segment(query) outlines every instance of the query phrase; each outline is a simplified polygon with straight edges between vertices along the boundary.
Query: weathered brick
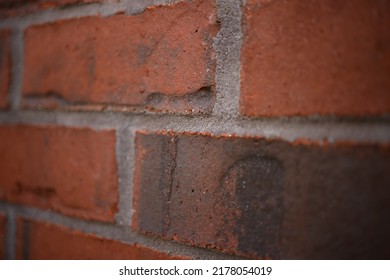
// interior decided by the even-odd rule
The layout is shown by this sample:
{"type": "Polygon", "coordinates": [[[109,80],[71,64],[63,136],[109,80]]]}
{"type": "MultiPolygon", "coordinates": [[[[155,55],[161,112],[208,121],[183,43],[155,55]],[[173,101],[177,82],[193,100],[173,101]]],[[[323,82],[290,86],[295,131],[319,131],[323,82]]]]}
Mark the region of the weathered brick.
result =
{"type": "Polygon", "coordinates": [[[280,140],[215,136],[186,133],[182,134],[137,132],[136,137],[136,152],[133,228],[142,232],[199,246],[203,246],[250,257],[263,258],[326,259],[353,258],[390,258],[390,245],[388,238],[390,231],[388,220],[390,212],[390,147],[371,144],[342,143],[325,145],[301,142],[290,143],[280,140]]]}
{"type": "Polygon", "coordinates": [[[180,256],[175,256],[136,244],[130,245],[84,233],[61,226],[36,221],[21,219],[17,219],[16,248],[17,259],[36,259],[40,260],[61,259],[74,259],[78,260],[85,259],[124,259],[145,260],[156,259],[160,260],[165,259],[186,259],[180,256]]]}
{"type": "Polygon", "coordinates": [[[0,260],[3,259],[5,259],[6,237],[6,222],[7,220],[5,215],[0,213],[0,260]]]}
{"type": "Polygon", "coordinates": [[[55,8],[60,7],[62,8],[67,6],[76,5],[86,4],[94,2],[102,2],[102,0],[26,0],[2,0],[0,3],[0,17],[19,16],[38,11],[43,10],[50,8],[55,8]]]}
{"type": "Polygon", "coordinates": [[[117,208],[118,197],[117,188],[117,166],[115,152],[115,132],[111,130],[97,131],[85,128],[47,127],[17,125],[13,126],[0,126],[0,199],[46,209],[51,209],[67,215],[103,221],[113,221],[117,208]]]}
{"type": "Polygon", "coordinates": [[[270,1],[248,0],[244,9],[244,22],[243,27],[244,35],[242,53],[240,112],[247,116],[311,115],[313,114],[347,116],[381,115],[390,113],[390,35],[390,3],[385,1],[355,0],[357,1],[327,0],[317,2],[308,0],[270,1]]]}
{"type": "Polygon", "coordinates": [[[10,32],[7,30],[0,30],[0,109],[5,109],[8,105],[8,93],[10,81],[11,54],[10,53],[11,48],[10,47],[10,32]]]}
{"type": "Polygon", "coordinates": [[[214,101],[213,87],[215,62],[212,47],[212,39],[217,31],[214,0],[196,0],[191,2],[185,1],[168,5],[148,8],[143,13],[131,16],[120,14],[110,17],[90,17],[59,21],[29,28],[25,34],[25,68],[23,90],[23,106],[32,107],[79,109],[91,109],[120,108],[124,110],[141,111],[145,110],[187,113],[207,113],[211,111],[214,101]]]}

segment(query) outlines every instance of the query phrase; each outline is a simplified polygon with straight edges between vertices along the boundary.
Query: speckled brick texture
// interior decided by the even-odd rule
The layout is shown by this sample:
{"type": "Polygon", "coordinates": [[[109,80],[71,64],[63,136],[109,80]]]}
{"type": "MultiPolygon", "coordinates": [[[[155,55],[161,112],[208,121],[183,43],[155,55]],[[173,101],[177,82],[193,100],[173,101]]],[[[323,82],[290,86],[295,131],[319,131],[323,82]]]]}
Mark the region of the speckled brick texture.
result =
{"type": "Polygon", "coordinates": [[[110,105],[125,106],[131,111],[167,111],[187,114],[198,113],[210,113],[215,99],[214,86],[215,59],[212,47],[213,38],[218,30],[216,19],[214,2],[209,0],[197,0],[150,8],[137,15],[118,14],[110,17],[87,17],[76,20],[65,20],[43,25],[30,27],[25,34],[26,45],[25,50],[25,70],[23,87],[24,105],[28,107],[94,109],[101,110],[110,105]]]}
{"type": "Polygon", "coordinates": [[[390,259],[390,172],[390,5],[384,0],[82,0],[0,0],[0,258],[17,259],[379,259],[390,259]]]}
{"type": "Polygon", "coordinates": [[[363,0],[354,1],[330,0],[317,2],[309,0],[270,1],[248,0],[243,10],[243,45],[241,53],[241,82],[240,113],[247,116],[257,116],[328,115],[349,116],[382,115],[390,113],[390,39],[388,30],[390,29],[390,2],[363,0]]]}
{"type": "Polygon", "coordinates": [[[115,154],[115,133],[111,131],[96,131],[88,129],[57,127],[47,127],[17,125],[13,126],[0,126],[0,199],[8,201],[56,211],[65,214],[82,218],[103,221],[113,221],[117,208],[118,197],[117,186],[117,164],[115,154]]]}
{"type": "Polygon", "coordinates": [[[390,248],[386,240],[390,230],[387,222],[389,210],[389,191],[390,177],[387,171],[390,167],[390,148],[386,146],[344,144],[322,145],[301,142],[291,143],[275,140],[271,141],[258,138],[246,138],[192,134],[161,133],[157,134],[140,132],[136,136],[136,159],[133,227],[142,232],[199,246],[212,248],[249,257],[264,258],[342,259],[347,258],[388,258],[390,248]]]}
{"type": "Polygon", "coordinates": [[[17,248],[16,253],[18,259],[43,260],[84,260],[88,259],[99,260],[141,260],[187,259],[183,257],[172,255],[135,244],[126,244],[99,237],[91,234],[87,234],[61,226],[19,218],[17,221],[17,248]]]}

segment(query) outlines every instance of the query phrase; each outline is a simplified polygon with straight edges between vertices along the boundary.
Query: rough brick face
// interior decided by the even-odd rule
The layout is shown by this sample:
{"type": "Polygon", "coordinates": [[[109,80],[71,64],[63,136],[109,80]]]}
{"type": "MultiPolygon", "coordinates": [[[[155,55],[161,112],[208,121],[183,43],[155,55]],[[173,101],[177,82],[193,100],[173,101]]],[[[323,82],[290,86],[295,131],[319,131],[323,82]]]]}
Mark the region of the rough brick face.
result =
{"type": "Polygon", "coordinates": [[[103,221],[113,221],[117,208],[118,195],[117,190],[117,168],[115,152],[115,132],[110,130],[96,131],[89,129],[57,127],[19,126],[0,126],[0,199],[46,209],[51,209],[67,215],[103,221]]]}
{"type": "Polygon", "coordinates": [[[10,32],[7,30],[0,30],[0,109],[5,109],[8,105],[8,93],[10,81],[10,74],[11,58],[10,49],[11,51],[10,44],[10,32]]]}
{"type": "Polygon", "coordinates": [[[58,226],[42,222],[18,219],[17,226],[17,233],[16,242],[17,240],[16,253],[18,259],[27,259],[46,260],[57,259],[61,260],[66,259],[78,260],[89,259],[103,260],[107,259],[136,259],[140,260],[163,259],[184,259],[181,257],[168,255],[167,253],[161,252],[135,244],[136,245],[129,245],[115,241],[102,238],[70,229],[62,226],[58,226]]]}
{"type": "Polygon", "coordinates": [[[0,214],[0,260],[5,259],[6,237],[6,216],[2,214],[0,214]]]}
{"type": "Polygon", "coordinates": [[[309,115],[314,114],[348,116],[382,115],[390,112],[390,39],[389,35],[390,25],[390,3],[385,1],[374,1],[366,0],[348,1],[338,0],[312,1],[308,0],[272,1],[248,0],[244,10],[244,37],[241,58],[241,86],[240,109],[242,114],[250,116],[309,115]]]}
{"type": "Polygon", "coordinates": [[[120,14],[108,18],[91,17],[61,21],[29,28],[25,34],[26,45],[25,50],[25,66],[23,90],[24,106],[52,108],[86,108],[86,104],[93,104],[87,108],[105,109],[109,105],[123,105],[132,110],[170,111],[184,113],[200,112],[207,113],[211,111],[214,101],[213,87],[215,62],[212,47],[212,39],[216,32],[215,3],[209,0],[197,0],[191,2],[187,1],[169,5],[150,8],[140,14],[131,16],[120,14]]]}
{"type": "Polygon", "coordinates": [[[200,246],[204,246],[251,257],[270,258],[305,258],[310,259],[323,258],[327,259],[352,258],[389,258],[390,245],[387,239],[390,233],[388,214],[390,210],[390,176],[388,171],[390,167],[390,147],[364,144],[338,144],[290,143],[277,140],[273,141],[255,138],[217,137],[194,134],[151,133],[139,132],[136,136],[136,158],[133,227],[139,231],[200,246]]]}
{"type": "Polygon", "coordinates": [[[0,0],[0,258],[37,259],[201,259],[227,258],[284,259],[390,259],[390,58],[390,0],[145,0],[0,0]]]}

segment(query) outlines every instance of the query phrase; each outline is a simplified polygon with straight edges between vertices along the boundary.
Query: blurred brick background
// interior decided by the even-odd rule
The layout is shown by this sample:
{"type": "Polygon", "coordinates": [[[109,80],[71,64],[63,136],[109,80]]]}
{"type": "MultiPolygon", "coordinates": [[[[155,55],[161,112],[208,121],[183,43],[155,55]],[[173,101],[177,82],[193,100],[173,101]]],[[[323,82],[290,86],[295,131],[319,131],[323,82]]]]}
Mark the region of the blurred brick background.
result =
{"type": "Polygon", "coordinates": [[[239,259],[243,258],[302,259],[371,259],[390,258],[390,222],[390,122],[390,2],[382,0],[324,1],[300,0],[61,0],[7,1],[0,2],[0,259],[239,259]]]}

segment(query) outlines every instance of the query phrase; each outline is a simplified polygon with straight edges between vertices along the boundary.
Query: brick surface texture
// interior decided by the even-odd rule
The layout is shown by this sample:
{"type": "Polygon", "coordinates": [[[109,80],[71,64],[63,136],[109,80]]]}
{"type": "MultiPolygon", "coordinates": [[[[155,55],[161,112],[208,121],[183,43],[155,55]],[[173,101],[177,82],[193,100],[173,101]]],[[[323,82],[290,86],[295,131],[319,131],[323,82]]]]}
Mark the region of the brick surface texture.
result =
{"type": "Polygon", "coordinates": [[[217,0],[0,0],[0,258],[33,259],[371,259],[390,259],[390,117],[390,1],[380,0],[217,0]]]}
{"type": "Polygon", "coordinates": [[[390,169],[390,147],[383,147],[345,144],[320,146],[313,144],[288,143],[283,141],[269,141],[253,138],[220,137],[186,134],[158,134],[138,133],[136,137],[136,159],[134,207],[135,211],[133,226],[143,232],[196,245],[214,248],[250,257],[271,258],[356,258],[389,257],[390,247],[385,244],[390,228],[387,222],[390,202],[389,197],[390,175],[385,171],[390,169]]]}
{"type": "Polygon", "coordinates": [[[311,115],[315,114],[328,115],[378,115],[390,112],[390,45],[389,31],[390,27],[390,6],[389,2],[364,0],[352,1],[333,1],[329,0],[317,2],[308,0],[268,1],[248,0],[244,10],[244,36],[241,57],[242,64],[241,81],[240,113],[249,116],[311,115]]]}
{"type": "Polygon", "coordinates": [[[0,126],[0,199],[46,209],[49,208],[64,214],[89,219],[104,221],[112,221],[117,210],[118,195],[117,190],[117,167],[115,155],[115,133],[111,131],[96,131],[88,129],[57,127],[40,127],[20,125],[16,126],[0,126]]]}
{"type": "Polygon", "coordinates": [[[93,259],[97,260],[126,259],[141,259],[148,260],[153,259],[157,260],[164,259],[184,259],[179,256],[174,256],[145,247],[134,244],[130,245],[102,238],[89,234],[87,234],[64,227],[41,222],[22,219],[18,219],[17,226],[17,248],[16,253],[18,259],[45,260],[59,259],[62,260],[78,260],[93,259]]]}
{"type": "Polygon", "coordinates": [[[11,51],[10,42],[10,31],[6,30],[0,29],[0,110],[5,109],[8,105],[8,94],[10,82],[10,78],[11,56],[10,49],[11,51]]]}
{"type": "Polygon", "coordinates": [[[5,259],[6,241],[6,224],[7,220],[5,215],[0,213],[0,260],[5,259]]]}
{"type": "Polygon", "coordinates": [[[29,28],[25,34],[26,45],[25,52],[25,69],[23,89],[23,95],[26,99],[24,105],[52,108],[63,107],[68,105],[81,106],[91,103],[101,109],[109,104],[130,106],[134,110],[174,111],[184,113],[201,112],[206,113],[211,111],[214,98],[213,88],[215,63],[212,48],[212,40],[217,30],[214,1],[197,1],[185,2],[148,9],[141,14],[131,16],[120,14],[106,18],[98,17],[90,17],[61,21],[29,28]]]}

